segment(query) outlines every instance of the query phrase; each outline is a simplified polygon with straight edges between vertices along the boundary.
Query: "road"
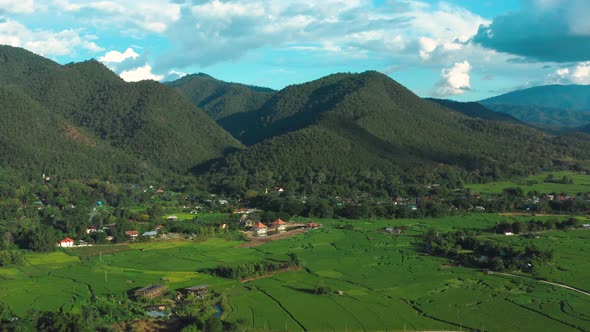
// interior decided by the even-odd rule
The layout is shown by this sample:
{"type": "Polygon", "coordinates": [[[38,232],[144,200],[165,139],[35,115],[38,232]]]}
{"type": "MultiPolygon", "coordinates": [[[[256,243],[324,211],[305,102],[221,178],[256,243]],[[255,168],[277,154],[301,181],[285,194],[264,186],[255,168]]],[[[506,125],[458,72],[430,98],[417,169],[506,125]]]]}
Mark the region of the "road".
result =
{"type": "Polygon", "coordinates": [[[502,275],[506,276],[513,277],[530,280],[559,287],[574,291],[587,296],[590,296],[590,293],[571,286],[559,283],[543,280],[538,279],[515,274],[498,272],[493,272],[494,275],[502,275]]]}

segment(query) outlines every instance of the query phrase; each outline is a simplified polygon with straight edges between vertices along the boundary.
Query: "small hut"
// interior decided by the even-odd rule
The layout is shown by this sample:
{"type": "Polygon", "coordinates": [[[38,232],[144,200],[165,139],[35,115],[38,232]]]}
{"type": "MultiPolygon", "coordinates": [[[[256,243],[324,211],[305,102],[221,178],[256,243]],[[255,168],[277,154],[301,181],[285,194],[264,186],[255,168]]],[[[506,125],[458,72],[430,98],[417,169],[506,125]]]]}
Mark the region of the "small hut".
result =
{"type": "Polygon", "coordinates": [[[134,292],[136,297],[151,298],[155,298],[160,296],[164,294],[167,289],[168,288],[164,285],[160,284],[155,284],[157,285],[151,285],[147,287],[142,288],[134,292]]]}

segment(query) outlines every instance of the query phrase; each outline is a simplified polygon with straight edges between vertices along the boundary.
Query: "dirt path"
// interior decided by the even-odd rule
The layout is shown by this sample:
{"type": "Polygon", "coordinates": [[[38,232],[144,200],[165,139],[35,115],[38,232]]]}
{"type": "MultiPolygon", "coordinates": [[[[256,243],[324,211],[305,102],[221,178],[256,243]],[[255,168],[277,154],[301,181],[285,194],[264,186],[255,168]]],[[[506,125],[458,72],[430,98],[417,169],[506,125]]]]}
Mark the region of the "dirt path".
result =
{"type": "Polygon", "coordinates": [[[304,224],[293,224],[292,227],[302,227],[297,229],[291,230],[287,232],[261,237],[254,236],[252,232],[246,232],[249,242],[238,245],[238,247],[247,248],[259,246],[272,241],[279,240],[291,237],[295,235],[303,233],[307,231],[304,224]]]}
{"type": "Polygon", "coordinates": [[[552,285],[558,287],[564,288],[569,290],[574,291],[587,296],[590,296],[590,293],[574,287],[567,285],[559,283],[547,281],[525,276],[515,274],[498,272],[493,272],[493,274],[519,278],[529,280],[536,281],[540,283],[552,285]]]}

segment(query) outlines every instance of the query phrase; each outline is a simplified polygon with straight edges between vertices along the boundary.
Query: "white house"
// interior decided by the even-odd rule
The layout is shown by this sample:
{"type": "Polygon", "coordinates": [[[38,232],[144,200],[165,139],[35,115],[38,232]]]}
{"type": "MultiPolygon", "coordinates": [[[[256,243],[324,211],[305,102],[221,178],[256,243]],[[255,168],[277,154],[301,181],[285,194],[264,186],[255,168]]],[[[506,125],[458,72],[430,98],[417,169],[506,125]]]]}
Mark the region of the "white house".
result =
{"type": "Polygon", "coordinates": [[[267,226],[261,222],[258,222],[252,226],[257,236],[266,236],[267,234],[267,226]]]}
{"type": "Polygon", "coordinates": [[[70,238],[67,237],[61,240],[62,241],[57,242],[57,246],[62,247],[73,247],[74,245],[74,240],[70,238]]]}

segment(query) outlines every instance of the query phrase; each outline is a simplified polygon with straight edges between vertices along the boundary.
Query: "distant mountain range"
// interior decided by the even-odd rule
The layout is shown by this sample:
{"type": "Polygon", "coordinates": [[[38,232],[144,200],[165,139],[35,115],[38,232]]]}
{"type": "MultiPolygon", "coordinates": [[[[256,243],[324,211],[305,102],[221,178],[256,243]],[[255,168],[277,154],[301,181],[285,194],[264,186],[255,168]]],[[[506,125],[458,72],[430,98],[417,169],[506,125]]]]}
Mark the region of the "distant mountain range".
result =
{"type": "Polygon", "coordinates": [[[480,101],[481,104],[494,111],[500,112],[512,115],[520,120],[537,126],[553,128],[568,127],[576,127],[590,123],[590,86],[582,85],[546,85],[515,91],[480,101]]]}
{"type": "Polygon", "coordinates": [[[478,104],[422,99],[387,76],[373,71],[357,74],[334,74],[308,83],[290,86],[280,91],[223,82],[204,74],[190,75],[174,82],[163,84],[152,81],[127,83],[95,60],[62,66],[22,49],[0,46],[0,168],[11,169],[28,174],[43,173],[82,178],[113,178],[126,181],[171,175],[185,175],[190,171],[214,189],[233,194],[282,184],[303,193],[318,187],[335,192],[354,189],[392,191],[400,182],[419,183],[445,181],[457,186],[463,181],[475,181],[482,177],[498,178],[556,167],[584,167],[579,161],[590,160],[590,141],[586,135],[554,136],[524,125],[513,117],[490,111],[478,104]]]}

